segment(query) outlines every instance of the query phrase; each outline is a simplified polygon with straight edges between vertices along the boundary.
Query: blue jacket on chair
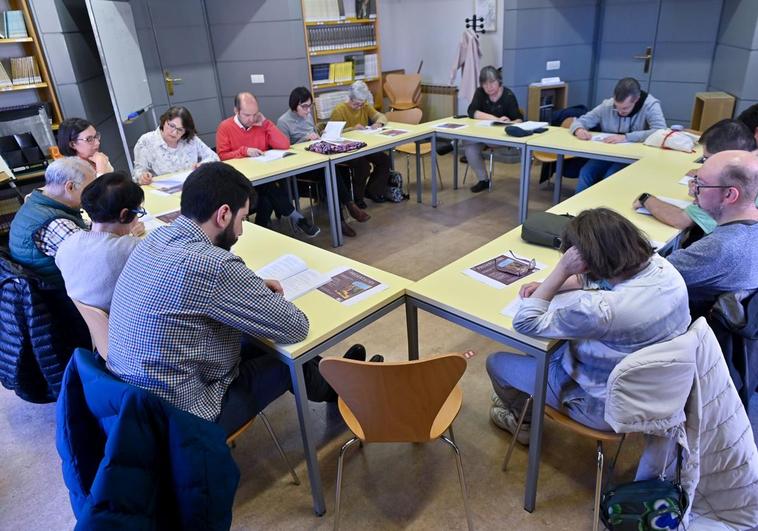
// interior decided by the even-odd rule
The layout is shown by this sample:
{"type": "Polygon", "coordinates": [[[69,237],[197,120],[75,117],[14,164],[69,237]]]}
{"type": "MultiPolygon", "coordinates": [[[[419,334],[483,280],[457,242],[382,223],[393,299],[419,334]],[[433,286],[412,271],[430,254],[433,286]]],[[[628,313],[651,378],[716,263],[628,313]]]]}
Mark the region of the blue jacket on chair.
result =
{"type": "Polygon", "coordinates": [[[69,490],[72,507],[78,522],[77,529],[123,529],[136,530],[169,529],[227,529],[231,526],[233,498],[239,481],[239,471],[226,444],[224,431],[217,425],[176,408],[148,392],[120,381],[108,372],[102,360],[87,350],[77,349],[67,366],[57,407],[56,445],[62,462],[64,480],[69,490]]]}

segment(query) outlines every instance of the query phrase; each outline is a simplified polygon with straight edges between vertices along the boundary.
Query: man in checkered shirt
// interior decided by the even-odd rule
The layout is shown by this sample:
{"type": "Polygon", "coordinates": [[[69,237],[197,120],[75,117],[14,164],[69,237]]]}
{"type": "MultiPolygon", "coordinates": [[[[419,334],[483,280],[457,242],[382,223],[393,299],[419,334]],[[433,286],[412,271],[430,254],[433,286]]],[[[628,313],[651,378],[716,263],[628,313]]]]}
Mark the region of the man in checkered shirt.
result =
{"type": "MultiPolygon", "coordinates": [[[[200,165],[185,181],[181,201],[181,215],[171,225],[158,228],[136,247],[126,264],[115,288],[110,315],[108,368],[124,381],[152,392],[179,408],[219,424],[230,434],[291,387],[289,369],[274,356],[256,351],[244,335],[250,335],[282,343],[294,343],[306,338],[309,327],[308,319],[296,306],[285,300],[279,282],[261,279],[229,250],[241,234],[254,192],[251,183],[237,170],[221,162],[200,165]]],[[[303,366],[309,400],[336,401],[336,394],[319,374],[317,357],[303,366]]]]}

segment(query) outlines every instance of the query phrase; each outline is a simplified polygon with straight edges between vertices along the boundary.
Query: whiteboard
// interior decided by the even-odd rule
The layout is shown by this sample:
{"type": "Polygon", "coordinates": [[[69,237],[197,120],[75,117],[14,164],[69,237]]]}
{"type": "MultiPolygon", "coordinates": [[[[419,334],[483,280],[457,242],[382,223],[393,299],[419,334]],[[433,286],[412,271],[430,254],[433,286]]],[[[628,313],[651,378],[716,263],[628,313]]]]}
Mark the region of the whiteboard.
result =
{"type": "Polygon", "coordinates": [[[99,0],[87,0],[89,15],[116,114],[122,122],[127,122],[135,117],[135,113],[140,113],[153,105],[146,72],[138,42],[134,19],[129,1],[99,0]]]}

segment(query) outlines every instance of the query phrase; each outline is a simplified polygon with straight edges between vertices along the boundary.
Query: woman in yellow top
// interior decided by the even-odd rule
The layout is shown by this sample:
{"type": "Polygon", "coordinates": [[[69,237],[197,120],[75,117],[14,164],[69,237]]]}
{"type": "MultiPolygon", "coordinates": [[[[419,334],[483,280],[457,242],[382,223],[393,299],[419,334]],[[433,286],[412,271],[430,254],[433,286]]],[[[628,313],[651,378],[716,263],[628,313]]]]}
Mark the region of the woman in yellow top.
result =
{"type": "MultiPolygon", "coordinates": [[[[362,208],[366,208],[364,196],[377,203],[386,201],[384,194],[390,177],[390,160],[387,154],[383,152],[378,152],[363,157],[351,160],[346,163],[352,169],[352,179],[355,204],[362,208]],[[374,166],[370,172],[370,164],[374,166]]],[[[336,106],[329,120],[346,122],[344,131],[383,127],[387,122],[387,118],[370,104],[371,94],[366,84],[362,81],[357,81],[350,87],[349,100],[336,106]]]]}

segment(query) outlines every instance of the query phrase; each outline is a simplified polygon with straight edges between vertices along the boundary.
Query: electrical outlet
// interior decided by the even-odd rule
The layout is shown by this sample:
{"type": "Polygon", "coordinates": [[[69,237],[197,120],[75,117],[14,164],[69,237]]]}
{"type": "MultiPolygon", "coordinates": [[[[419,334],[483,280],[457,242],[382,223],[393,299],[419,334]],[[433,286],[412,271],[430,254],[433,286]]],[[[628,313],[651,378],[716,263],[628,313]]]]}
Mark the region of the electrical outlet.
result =
{"type": "Polygon", "coordinates": [[[254,84],[260,84],[265,83],[265,79],[263,74],[251,74],[251,83],[254,84]]]}
{"type": "Polygon", "coordinates": [[[546,70],[550,71],[551,70],[556,70],[560,69],[560,63],[559,59],[554,61],[548,61],[546,64],[546,70]]]}

